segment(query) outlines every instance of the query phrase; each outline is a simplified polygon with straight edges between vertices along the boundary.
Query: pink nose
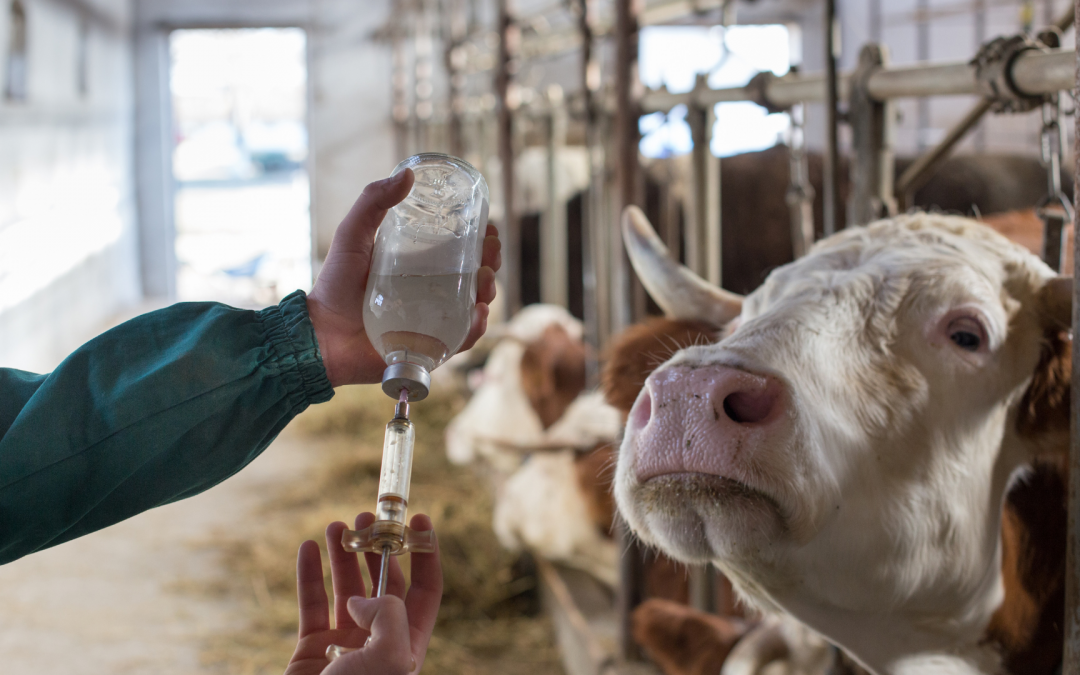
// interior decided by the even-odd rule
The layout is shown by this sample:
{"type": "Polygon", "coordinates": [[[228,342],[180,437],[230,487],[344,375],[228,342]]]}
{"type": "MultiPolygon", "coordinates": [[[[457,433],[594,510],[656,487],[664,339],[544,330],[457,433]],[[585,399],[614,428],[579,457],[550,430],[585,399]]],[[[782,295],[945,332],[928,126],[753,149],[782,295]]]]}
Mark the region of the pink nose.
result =
{"type": "Polygon", "coordinates": [[[783,384],[773,377],[722,366],[687,367],[674,366],[655,372],[647,379],[645,392],[639,399],[631,412],[627,432],[635,439],[637,472],[639,481],[667,473],[698,472],[732,477],[754,448],[768,441],[769,436],[777,434],[786,421],[787,398],[783,384]]]}

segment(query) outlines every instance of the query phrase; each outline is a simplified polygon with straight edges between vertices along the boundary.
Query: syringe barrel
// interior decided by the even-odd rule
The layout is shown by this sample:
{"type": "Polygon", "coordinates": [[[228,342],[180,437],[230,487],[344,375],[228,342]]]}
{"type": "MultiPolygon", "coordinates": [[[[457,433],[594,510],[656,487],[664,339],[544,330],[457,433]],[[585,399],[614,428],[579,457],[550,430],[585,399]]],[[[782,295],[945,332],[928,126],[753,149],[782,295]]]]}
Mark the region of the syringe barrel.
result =
{"type": "Polygon", "coordinates": [[[415,428],[411,421],[396,416],[386,427],[378,499],[376,510],[376,521],[393,521],[405,527],[406,524],[415,435],[415,428]]]}

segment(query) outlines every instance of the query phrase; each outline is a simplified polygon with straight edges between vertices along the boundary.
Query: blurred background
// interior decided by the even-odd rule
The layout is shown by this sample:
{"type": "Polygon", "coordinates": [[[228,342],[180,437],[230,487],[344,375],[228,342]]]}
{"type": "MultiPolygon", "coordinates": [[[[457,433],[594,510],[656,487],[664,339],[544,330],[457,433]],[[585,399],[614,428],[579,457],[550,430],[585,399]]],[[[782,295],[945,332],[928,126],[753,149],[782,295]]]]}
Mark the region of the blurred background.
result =
{"type": "MultiPolygon", "coordinates": [[[[859,203],[863,167],[849,95],[865,44],[885,48],[877,69],[947,64],[964,77],[954,90],[930,74],[880,108],[889,129],[872,152],[889,175],[871,216],[919,206],[976,215],[1018,214],[1033,250],[1041,250],[1043,229],[1034,208],[1052,195],[1047,170],[1052,154],[1071,167],[1073,95],[1053,92],[1051,72],[1021,113],[981,115],[952,135],[982,96],[971,60],[996,35],[1023,35],[1049,54],[1074,50],[1070,0],[0,0],[0,365],[46,373],[76,346],[120,321],[176,301],[218,301],[250,309],[272,304],[295,289],[310,289],[339,222],[366,184],[386,176],[401,159],[421,151],[450,152],[476,165],[492,187],[491,220],[501,228],[505,251],[495,331],[473,354],[447,365],[429,412],[420,501],[461,550],[448,556],[449,590],[427,673],[592,673],[615,658],[632,672],[659,672],[629,636],[629,611],[645,597],[665,597],[712,612],[734,611],[723,580],[669,563],[614,538],[610,515],[562,553],[522,534],[526,525],[493,527],[508,487],[538,446],[570,453],[544,475],[585,509],[575,481],[593,450],[611,446],[620,425],[587,433],[536,408],[518,391],[521,407],[504,413],[530,429],[476,430],[464,416],[484,386],[508,386],[489,357],[507,336],[516,340],[511,371],[553,325],[572,343],[581,382],[569,400],[589,396],[610,338],[632,323],[658,311],[628,270],[615,225],[624,204],[641,204],[674,254],[704,278],[745,293],[823,234],[869,220],[859,203]],[[834,59],[841,75],[834,155],[825,92],[829,4],[836,13],[834,59]],[[947,161],[894,195],[893,180],[952,134],[947,161]],[[791,104],[774,84],[805,76],[811,93],[791,104]],[[1063,117],[1059,139],[1050,132],[1056,114],[1063,117]]],[[[372,506],[381,426],[393,406],[362,387],[299,419],[252,468],[209,493],[0,569],[0,662],[5,673],[281,672],[294,642],[292,568],[296,545],[328,523],[372,506]]],[[[611,415],[582,398],[582,415],[611,415]]],[[[521,518],[541,518],[540,507],[523,507],[521,518]]],[[[1071,198],[1071,172],[1065,170],[1062,190],[1071,198]]]]}

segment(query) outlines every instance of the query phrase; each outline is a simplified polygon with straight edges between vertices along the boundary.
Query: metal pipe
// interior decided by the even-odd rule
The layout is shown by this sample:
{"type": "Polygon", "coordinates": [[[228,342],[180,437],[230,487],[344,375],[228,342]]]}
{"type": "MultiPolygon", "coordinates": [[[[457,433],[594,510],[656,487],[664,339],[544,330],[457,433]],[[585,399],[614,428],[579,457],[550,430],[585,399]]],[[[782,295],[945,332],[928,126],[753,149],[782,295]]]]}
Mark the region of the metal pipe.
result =
{"type": "MultiPolygon", "coordinates": [[[[1065,581],[1065,624],[1062,675],[1080,675],[1080,348],[1076,337],[1080,335],[1080,284],[1074,283],[1072,302],[1073,309],[1072,324],[1071,384],[1071,422],[1069,466],[1069,477],[1065,581]]],[[[1080,192],[1080,115],[1076,115],[1076,138],[1074,200],[1080,192]]],[[[1074,236],[1074,263],[1073,280],[1080,278],[1080,236],[1074,236]]],[[[1076,0],[1074,11],[1080,15],[1080,0],[1076,0]]],[[[1080,75],[1075,83],[1080,88],[1080,75]]],[[[1080,74],[1080,61],[1076,70],[1080,74]]]]}
{"type": "MultiPolygon", "coordinates": [[[[954,147],[977,125],[980,120],[992,107],[992,100],[982,99],[968,111],[966,115],[953,126],[942,140],[933,149],[919,157],[899,178],[896,185],[896,192],[902,210],[912,205],[914,194],[933,174],[934,169],[949,155],[954,147]]],[[[1072,26],[1075,15],[1074,8],[1070,7],[1054,24],[1059,30],[1064,31],[1072,26]]],[[[980,3],[979,8],[985,9],[980,3]]]]}
{"type": "Polygon", "coordinates": [[[616,0],[615,36],[616,40],[614,133],[615,203],[615,217],[603,226],[609,239],[610,261],[610,305],[612,335],[625,329],[631,322],[631,293],[628,273],[629,262],[622,244],[621,214],[628,205],[642,205],[638,189],[640,165],[638,148],[640,114],[634,92],[637,71],[638,43],[637,2],[633,0],[616,0]]]}
{"type": "Polygon", "coordinates": [[[826,105],[826,150],[824,166],[823,195],[823,224],[824,236],[828,237],[838,229],[840,207],[839,186],[840,182],[838,129],[839,125],[839,105],[838,62],[838,24],[836,14],[836,0],[825,0],[826,59],[825,99],[826,105]]]}
{"type": "Polygon", "coordinates": [[[988,99],[982,99],[958,122],[952,127],[944,138],[933,148],[919,157],[916,161],[907,168],[897,181],[896,192],[901,201],[901,210],[911,206],[913,193],[923,186],[932,175],[934,170],[950,153],[953,149],[991,108],[992,102],[988,99]]]}
{"type": "Polygon", "coordinates": [[[586,340],[591,348],[586,362],[588,387],[596,387],[599,379],[599,361],[603,334],[600,308],[602,304],[603,291],[600,281],[603,269],[603,260],[593,234],[599,221],[599,201],[597,194],[602,179],[603,167],[598,158],[599,131],[598,127],[599,107],[596,99],[600,84],[599,80],[600,70],[593,48],[592,23],[594,0],[575,0],[577,27],[580,33],[582,47],[580,56],[582,105],[590,176],[590,186],[584,196],[582,207],[582,269],[583,309],[586,340]]]}
{"type": "MultiPolygon", "coordinates": [[[[867,83],[872,98],[879,100],[910,97],[969,94],[979,94],[974,65],[964,62],[917,65],[884,69],[874,74],[867,83]]],[[[1017,57],[1012,68],[1012,80],[1027,94],[1034,95],[1072,89],[1075,69],[1076,53],[1072,50],[1054,50],[1049,52],[1025,52],[1017,57]]],[[[744,86],[681,94],[673,94],[662,89],[648,91],[641,100],[644,113],[669,110],[679,104],[707,106],[713,103],[754,100],[759,92],[755,89],[744,86]]],[[[774,78],[765,85],[765,96],[773,106],[784,109],[801,102],[818,102],[826,100],[826,77],[823,73],[774,78]]],[[[838,76],[839,99],[847,99],[850,89],[850,73],[838,76]]]]}
{"type": "Polygon", "coordinates": [[[498,101],[498,152],[502,171],[503,219],[500,235],[503,247],[503,257],[506,262],[500,271],[508,316],[513,316],[521,306],[520,269],[520,242],[519,223],[514,212],[514,193],[515,189],[514,170],[513,121],[512,109],[517,101],[511,101],[511,62],[517,41],[517,29],[510,14],[509,0],[498,0],[499,49],[499,66],[496,73],[495,84],[498,101]]]}
{"type": "Polygon", "coordinates": [[[543,118],[546,155],[547,191],[547,205],[541,221],[541,297],[542,302],[568,307],[568,260],[567,205],[558,188],[560,183],[559,156],[565,145],[566,126],[565,111],[562,105],[563,95],[558,85],[552,85],[547,94],[551,108],[543,118]]]}

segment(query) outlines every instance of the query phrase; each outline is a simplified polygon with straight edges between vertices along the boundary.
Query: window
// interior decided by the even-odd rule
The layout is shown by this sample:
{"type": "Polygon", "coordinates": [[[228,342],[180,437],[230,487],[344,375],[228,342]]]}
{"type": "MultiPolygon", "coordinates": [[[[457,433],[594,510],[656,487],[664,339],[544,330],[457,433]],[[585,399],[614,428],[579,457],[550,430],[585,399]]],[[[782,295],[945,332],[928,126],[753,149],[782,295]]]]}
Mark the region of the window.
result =
{"type": "Polygon", "coordinates": [[[10,101],[25,101],[27,97],[27,31],[25,10],[20,0],[13,0],[10,6],[9,35],[4,88],[4,97],[10,101]]]}
{"type": "MultiPolygon", "coordinates": [[[[791,63],[797,61],[798,35],[791,26],[777,25],[700,26],[656,26],[643,29],[640,38],[639,74],[643,83],[651,87],[666,86],[672,93],[692,90],[698,73],[704,73],[711,88],[741,86],[759,71],[770,71],[777,75],[787,73],[791,63]]],[[[714,155],[722,157],[765,149],[774,145],[785,135],[789,127],[789,120],[786,114],[772,114],[751,102],[717,103],[710,150],[714,155]]],[[[643,136],[640,146],[642,154],[648,157],[665,157],[688,153],[693,145],[689,127],[685,120],[687,109],[681,105],[666,113],[660,112],[642,117],[639,124],[643,136]]]]}

